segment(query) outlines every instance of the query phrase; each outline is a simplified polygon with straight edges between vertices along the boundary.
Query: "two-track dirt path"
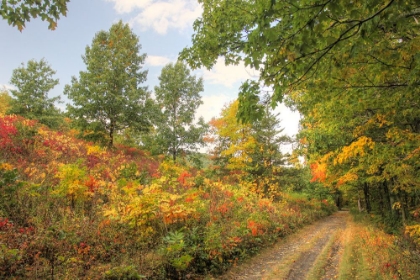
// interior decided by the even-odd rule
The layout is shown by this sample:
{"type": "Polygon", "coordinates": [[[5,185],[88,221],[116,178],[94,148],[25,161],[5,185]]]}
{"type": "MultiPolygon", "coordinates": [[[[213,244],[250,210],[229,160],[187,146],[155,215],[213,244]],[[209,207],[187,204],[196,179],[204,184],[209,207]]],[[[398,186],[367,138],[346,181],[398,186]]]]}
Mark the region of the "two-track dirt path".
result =
{"type": "Polygon", "coordinates": [[[337,275],[337,270],[343,248],[342,241],[343,234],[347,225],[348,212],[340,211],[311,225],[304,227],[296,233],[289,236],[259,254],[246,262],[233,268],[223,275],[214,279],[224,280],[233,279],[237,280],[266,279],[264,280],[275,279],[304,280],[314,276],[313,268],[317,262],[318,274],[314,279],[334,279],[337,275]],[[320,270],[322,275],[319,275],[320,270]]]}

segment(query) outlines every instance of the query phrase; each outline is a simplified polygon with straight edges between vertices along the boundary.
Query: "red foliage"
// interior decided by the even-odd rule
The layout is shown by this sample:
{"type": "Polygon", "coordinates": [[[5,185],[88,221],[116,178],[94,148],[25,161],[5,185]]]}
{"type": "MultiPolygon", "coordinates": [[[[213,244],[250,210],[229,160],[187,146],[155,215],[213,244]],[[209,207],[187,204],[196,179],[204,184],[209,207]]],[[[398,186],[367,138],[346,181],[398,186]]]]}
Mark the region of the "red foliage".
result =
{"type": "Polygon", "coordinates": [[[258,224],[255,222],[251,220],[247,222],[247,228],[251,230],[252,237],[253,236],[257,236],[258,234],[258,224]]]}
{"type": "Polygon", "coordinates": [[[100,160],[99,157],[98,157],[94,155],[90,154],[91,155],[87,155],[86,160],[87,167],[90,169],[94,168],[99,162],[100,164],[100,160]]]}
{"type": "Polygon", "coordinates": [[[85,186],[89,187],[88,188],[88,191],[92,193],[93,193],[99,188],[99,184],[94,177],[90,175],[88,180],[85,182],[85,186]]]}
{"type": "Polygon", "coordinates": [[[15,123],[17,119],[17,116],[13,116],[9,115],[9,116],[0,117],[0,148],[3,148],[12,143],[12,137],[16,135],[18,131],[16,127],[15,128],[15,123]]]}
{"type": "Polygon", "coordinates": [[[0,150],[2,150],[5,155],[11,153],[11,154],[15,153],[19,154],[22,152],[22,148],[15,145],[14,144],[14,139],[18,133],[18,128],[17,130],[16,123],[23,118],[13,115],[8,115],[6,116],[0,117],[0,150]]]}
{"type": "Polygon", "coordinates": [[[185,171],[183,171],[178,178],[179,179],[177,179],[180,184],[185,185],[186,181],[186,178],[188,178],[192,176],[189,172],[185,171]]]}
{"type": "Polygon", "coordinates": [[[146,152],[137,148],[120,144],[116,144],[115,147],[116,150],[124,156],[131,159],[142,158],[144,158],[148,156],[146,152]]]}
{"type": "Polygon", "coordinates": [[[228,190],[224,191],[225,196],[229,198],[233,196],[233,192],[232,192],[228,190]]]}
{"type": "Polygon", "coordinates": [[[13,227],[14,226],[13,223],[6,218],[0,218],[0,230],[3,231],[13,227]]]}

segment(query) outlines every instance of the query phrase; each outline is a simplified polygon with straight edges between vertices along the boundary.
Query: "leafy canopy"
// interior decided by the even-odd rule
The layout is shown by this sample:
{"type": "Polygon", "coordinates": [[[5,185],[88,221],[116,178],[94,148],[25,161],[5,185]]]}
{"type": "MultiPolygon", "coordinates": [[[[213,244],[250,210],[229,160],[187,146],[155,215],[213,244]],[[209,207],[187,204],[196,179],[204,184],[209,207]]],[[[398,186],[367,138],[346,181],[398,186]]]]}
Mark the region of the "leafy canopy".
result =
{"type": "Polygon", "coordinates": [[[71,0],[2,0],[0,4],[0,13],[3,19],[7,20],[9,25],[16,26],[20,32],[23,30],[26,22],[29,22],[31,18],[37,18],[39,15],[43,21],[47,21],[49,24],[49,29],[53,30],[56,28],[58,19],[62,16],[66,16],[67,12],[67,3],[71,0]]]}
{"type": "MultiPolygon", "coordinates": [[[[248,66],[260,71],[260,83],[275,88],[271,100],[273,106],[283,99],[284,95],[297,91],[322,87],[348,87],[342,73],[349,67],[354,68],[360,63],[360,57],[365,57],[365,63],[378,69],[387,68],[394,70],[394,76],[377,78],[377,73],[360,69],[352,74],[352,87],[391,87],[398,86],[405,87],[418,84],[419,70],[417,42],[419,29],[418,20],[420,13],[417,1],[378,0],[368,1],[349,1],[345,0],[329,1],[270,1],[217,0],[213,1],[200,1],[203,6],[203,15],[193,23],[195,32],[192,39],[193,45],[183,50],[180,55],[194,68],[203,67],[211,68],[219,56],[224,56],[227,64],[236,64],[242,60],[248,66]],[[409,74],[395,81],[395,74],[402,68],[410,69],[409,74]],[[323,83],[314,84],[315,80],[323,83]]],[[[255,82],[245,82],[241,94],[241,102],[238,114],[244,120],[261,116],[255,112],[259,100],[259,91],[255,82]]]]}
{"type": "Polygon", "coordinates": [[[236,100],[223,107],[219,118],[213,118],[210,122],[213,144],[214,142],[213,156],[217,164],[228,170],[247,170],[248,164],[252,164],[252,154],[254,150],[257,150],[258,146],[253,132],[252,125],[248,123],[239,123],[236,117],[238,109],[238,101],[236,100]]]}

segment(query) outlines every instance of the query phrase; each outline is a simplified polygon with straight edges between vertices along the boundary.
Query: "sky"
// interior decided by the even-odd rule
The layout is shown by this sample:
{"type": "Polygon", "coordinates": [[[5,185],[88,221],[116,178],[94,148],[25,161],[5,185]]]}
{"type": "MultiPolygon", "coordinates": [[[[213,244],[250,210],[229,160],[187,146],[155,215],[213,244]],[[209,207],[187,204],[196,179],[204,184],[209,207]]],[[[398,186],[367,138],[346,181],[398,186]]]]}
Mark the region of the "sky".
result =
{"type": "MultiPolygon", "coordinates": [[[[48,23],[35,18],[26,24],[26,28],[20,33],[16,27],[9,26],[6,21],[0,18],[0,88],[11,89],[10,80],[13,70],[26,64],[31,58],[37,61],[44,59],[57,74],[53,77],[59,79],[59,84],[49,93],[49,97],[60,96],[64,102],[69,102],[62,93],[65,85],[70,84],[72,75],[79,78],[79,72],[87,70],[81,56],[85,54],[85,46],[90,46],[96,33],[103,30],[108,31],[112,25],[120,20],[129,24],[132,30],[140,39],[141,48],[140,53],[148,55],[142,70],[148,70],[147,80],[144,84],[151,92],[158,84],[158,80],[162,67],[177,60],[178,54],[182,49],[191,45],[191,37],[193,33],[193,23],[196,18],[200,17],[202,10],[197,0],[71,0],[68,5],[68,11],[67,16],[60,19],[56,30],[52,31],[48,29],[48,23]]],[[[204,103],[197,111],[197,115],[208,121],[213,117],[218,117],[223,107],[237,98],[241,83],[250,78],[258,78],[258,73],[242,65],[234,66],[225,66],[224,61],[221,57],[211,70],[203,69],[194,70],[193,74],[204,79],[204,90],[201,94],[204,103]]],[[[296,134],[298,130],[299,114],[281,105],[276,110],[280,112],[281,126],[287,135],[292,136],[296,134]]],[[[60,106],[65,109],[65,104],[60,106]]]]}

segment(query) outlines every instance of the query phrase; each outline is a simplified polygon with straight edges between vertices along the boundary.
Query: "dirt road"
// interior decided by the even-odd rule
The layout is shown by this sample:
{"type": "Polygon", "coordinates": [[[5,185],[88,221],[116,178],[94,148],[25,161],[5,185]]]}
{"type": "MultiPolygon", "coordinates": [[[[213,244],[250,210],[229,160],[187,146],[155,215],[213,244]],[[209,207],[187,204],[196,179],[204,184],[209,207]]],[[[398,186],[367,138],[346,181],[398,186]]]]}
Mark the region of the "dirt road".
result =
{"type": "Polygon", "coordinates": [[[233,268],[225,274],[215,279],[222,280],[251,280],[255,279],[274,280],[285,279],[292,280],[315,279],[334,279],[336,275],[342,249],[343,249],[342,242],[343,233],[346,227],[349,212],[341,211],[332,215],[304,228],[274,245],[273,247],[263,251],[257,256],[238,266],[233,268]]]}

